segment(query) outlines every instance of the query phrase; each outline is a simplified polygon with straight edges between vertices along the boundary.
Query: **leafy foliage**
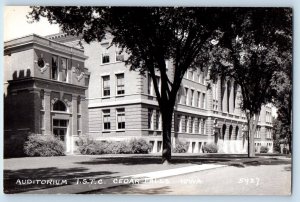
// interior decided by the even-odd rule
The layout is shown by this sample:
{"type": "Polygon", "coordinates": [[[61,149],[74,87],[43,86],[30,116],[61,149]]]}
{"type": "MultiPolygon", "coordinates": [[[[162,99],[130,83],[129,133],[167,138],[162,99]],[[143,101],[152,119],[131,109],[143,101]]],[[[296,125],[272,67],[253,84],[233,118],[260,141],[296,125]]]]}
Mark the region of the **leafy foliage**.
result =
{"type": "Polygon", "coordinates": [[[206,153],[217,153],[218,151],[218,146],[216,144],[211,143],[203,145],[203,152],[206,153]]]}
{"type": "Polygon", "coordinates": [[[65,150],[63,142],[58,138],[51,135],[32,134],[28,136],[28,140],[24,143],[24,153],[29,156],[44,156],[42,157],[51,156],[61,156],[65,155],[64,152],[65,150]]]}
{"type": "Polygon", "coordinates": [[[261,146],[260,149],[260,153],[268,153],[269,149],[267,146],[261,146]]]}
{"type": "Polygon", "coordinates": [[[78,151],[82,154],[87,155],[91,155],[112,154],[145,154],[149,152],[151,148],[151,146],[146,140],[142,139],[133,139],[129,141],[98,141],[92,140],[87,137],[81,137],[76,143],[78,147],[78,151]]]}
{"type": "Polygon", "coordinates": [[[173,152],[176,153],[186,153],[188,150],[189,143],[185,142],[183,142],[179,141],[175,146],[173,149],[173,152]]]}

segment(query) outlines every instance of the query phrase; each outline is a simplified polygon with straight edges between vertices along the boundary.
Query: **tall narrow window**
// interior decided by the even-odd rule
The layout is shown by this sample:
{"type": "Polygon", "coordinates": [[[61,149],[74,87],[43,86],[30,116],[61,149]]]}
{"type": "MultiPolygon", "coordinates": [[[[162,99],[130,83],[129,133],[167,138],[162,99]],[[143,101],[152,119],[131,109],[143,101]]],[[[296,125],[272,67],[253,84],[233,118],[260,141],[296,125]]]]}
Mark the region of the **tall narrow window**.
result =
{"type": "Polygon", "coordinates": [[[175,125],[175,132],[181,132],[181,127],[182,129],[181,124],[181,116],[179,115],[177,115],[177,117],[175,125]]]}
{"type": "Polygon", "coordinates": [[[191,94],[190,105],[193,106],[194,106],[194,90],[191,90],[191,94]]]}
{"type": "Polygon", "coordinates": [[[103,96],[110,96],[110,76],[104,76],[102,77],[103,85],[103,96]]]}
{"type": "Polygon", "coordinates": [[[153,129],[153,109],[148,109],[148,129],[153,129]]]}
{"type": "Polygon", "coordinates": [[[117,81],[117,95],[121,95],[125,93],[124,82],[124,74],[122,73],[123,74],[118,74],[116,75],[117,81]]]}
{"type": "Polygon", "coordinates": [[[110,110],[108,109],[104,110],[103,111],[103,130],[110,130],[111,128],[110,114],[110,110]]]}
{"type": "Polygon", "coordinates": [[[195,120],[193,116],[191,119],[191,124],[190,133],[195,133],[195,128],[194,130],[195,125],[194,120],[195,120]]]}
{"type": "Polygon", "coordinates": [[[156,110],[156,117],[155,128],[156,130],[160,130],[161,128],[161,118],[160,111],[158,110],[156,110]]]}
{"type": "Polygon", "coordinates": [[[65,58],[61,58],[61,62],[62,76],[62,80],[63,82],[67,82],[68,76],[67,61],[67,59],[65,58]]]}
{"type": "Polygon", "coordinates": [[[58,80],[58,57],[56,56],[52,56],[52,60],[51,73],[51,79],[56,80],[58,80]]]}
{"type": "Polygon", "coordinates": [[[196,102],[197,107],[201,107],[200,106],[201,102],[200,104],[201,93],[199,92],[197,92],[197,104],[196,102]]]}
{"type": "Polygon", "coordinates": [[[185,116],[185,132],[188,133],[189,123],[189,117],[187,116],[185,116]]]}
{"type": "Polygon", "coordinates": [[[202,119],[198,118],[198,133],[201,134],[202,128],[202,119]]]}
{"type": "Polygon", "coordinates": [[[148,95],[152,95],[153,84],[152,79],[149,73],[148,76],[148,95]]]}
{"type": "Polygon", "coordinates": [[[184,104],[187,105],[189,104],[188,99],[188,88],[185,88],[185,97],[186,95],[185,99],[186,99],[184,104]]]}
{"type": "Polygon", "coordinates": [[[205,136],[206,132],[206,120],[204,118],[203,123],[203,133],[205,136]]]}
{"type": "Polygon", "coordinates": [[[125,129],[125,109],[123,108],[119,108],[121,109],[117,109],[117,123],[118,129],[125,129]]]}
{"type": "Polygon", "coordinates": [[[206,98],[205,93],[203,93],[202,102],[203,102],[202,105],[205,110],[206,107],[206,98]]]}

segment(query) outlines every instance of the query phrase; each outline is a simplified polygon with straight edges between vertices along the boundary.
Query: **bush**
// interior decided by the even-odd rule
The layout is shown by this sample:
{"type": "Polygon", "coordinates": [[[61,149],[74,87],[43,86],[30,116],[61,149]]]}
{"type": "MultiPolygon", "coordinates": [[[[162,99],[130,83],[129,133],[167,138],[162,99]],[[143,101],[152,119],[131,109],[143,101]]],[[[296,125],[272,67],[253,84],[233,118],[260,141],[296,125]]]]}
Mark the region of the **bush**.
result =
{"type": "Polygon", "coordinates": [[[61,156],[65,155],[64,153],[65,149],[64,144],[60,139],[51,135],[32,134],[28,136],[28,140],[24,143],[24,153],[28,156],[44,156],[42,157],[51,156],[61,156]]]}
{"type": "Polygon", "coordinates": [[[260,149],[260,153],[268,153],[269,149],[267,146],[261,146],[260,149]]]}
{"type": "Polygon", "coordinates": [[[130,152],[130,153],[137,154],[145,154],[149,152],[152,147],[151,143],[150,145],[146,140],[139,138],[141,139],[134,139],[136,138],[133,139],[129,141],[129,146],[128,144],[130,152]]]}
{"type": "Polygon", "coordinates": [[[173,152],[176,153],[186,153],[188,150],[189,143],[185,142],[183,142],[179,141],[176,145],[175,143],[175,147],[173,148],[173,152]]]}
{"type": "Polygon", "coordinates": [[[127,142],[123,141],[118,141],[120,142],[110,142],[108,143],[108,147],[106,147],[105,153],[112,154],[126,154],[131,153],[130,147],[129,146],[127,142]]]}
{"type": "Polygon", "coordinates": [[[203,145],[203,152],[206,153],[217,153],[218,151],[218,146],[215,144],[209,143],[211,144],[207,144],[203,145]]]}
{"type": "Polygon", "coordinates": [[[108,143],[106,142],[97,142],[88,138],[89,137],[79,137],[81,138],[77,141],[76,142],[77,147],[78,145],[78,150],[81,154],[86,155],[96,155],[105,153],[107,146],[108,148],[108,143]]]}
{"type": "Polygon", "coordinates": [[[151,145],[143,139],[133,139],[128,142],[126,141],[117,141],[113,142],[101,141],[95,141],[85,137],[79,139],[76,143],[79,152],[84,155],[90,155],[111,154],[130,154],[128,153],[135,154],[148,153],[151,147],[151,145]]]}

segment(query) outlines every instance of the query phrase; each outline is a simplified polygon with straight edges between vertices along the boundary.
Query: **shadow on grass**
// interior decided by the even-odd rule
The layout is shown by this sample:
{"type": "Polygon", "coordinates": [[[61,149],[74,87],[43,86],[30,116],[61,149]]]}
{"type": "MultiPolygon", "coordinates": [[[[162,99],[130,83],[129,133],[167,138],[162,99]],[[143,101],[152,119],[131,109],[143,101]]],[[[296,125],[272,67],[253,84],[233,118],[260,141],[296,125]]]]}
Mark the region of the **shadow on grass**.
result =
{"type": "Polygon", "coordinates": [[[4,193],[8,193],[8,194],[24,192],[41,189],[50,188],[57,186],[69,185],[75,183],[77,178],[90,178],[100,176],[103,178],[108,177],[113,174],[118,173],[116,172],[105,171],[99,172],[88,172],[88,169],[79,167],[77,168],[64,169],[60,169],[55,167],[49,167],[45,168],[30,169],[8,170],[4,170],[4,193]],[[43,184],[31,183],[26,180],[53,180],[61,183],[43,184]],[[63,181],[68,183],[62,183],[63,181]]]}

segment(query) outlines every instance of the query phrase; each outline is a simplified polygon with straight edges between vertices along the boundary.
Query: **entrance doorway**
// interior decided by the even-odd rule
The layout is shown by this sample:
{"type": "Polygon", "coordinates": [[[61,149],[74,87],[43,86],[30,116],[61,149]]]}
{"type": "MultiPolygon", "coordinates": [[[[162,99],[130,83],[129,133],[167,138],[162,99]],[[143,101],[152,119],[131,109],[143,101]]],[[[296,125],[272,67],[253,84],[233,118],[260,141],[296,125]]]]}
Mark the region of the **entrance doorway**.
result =
{"type": "Polygon", "coordinates": [[[69,149],[68,146],[67,141],[68,143],[68,135],[67,137],[68,131],[68,120],[62,119],[53,119],[53,132],[54,136],[59,137],[60,140],[63,141],[66,148],[67,153],[69,149]]]}

